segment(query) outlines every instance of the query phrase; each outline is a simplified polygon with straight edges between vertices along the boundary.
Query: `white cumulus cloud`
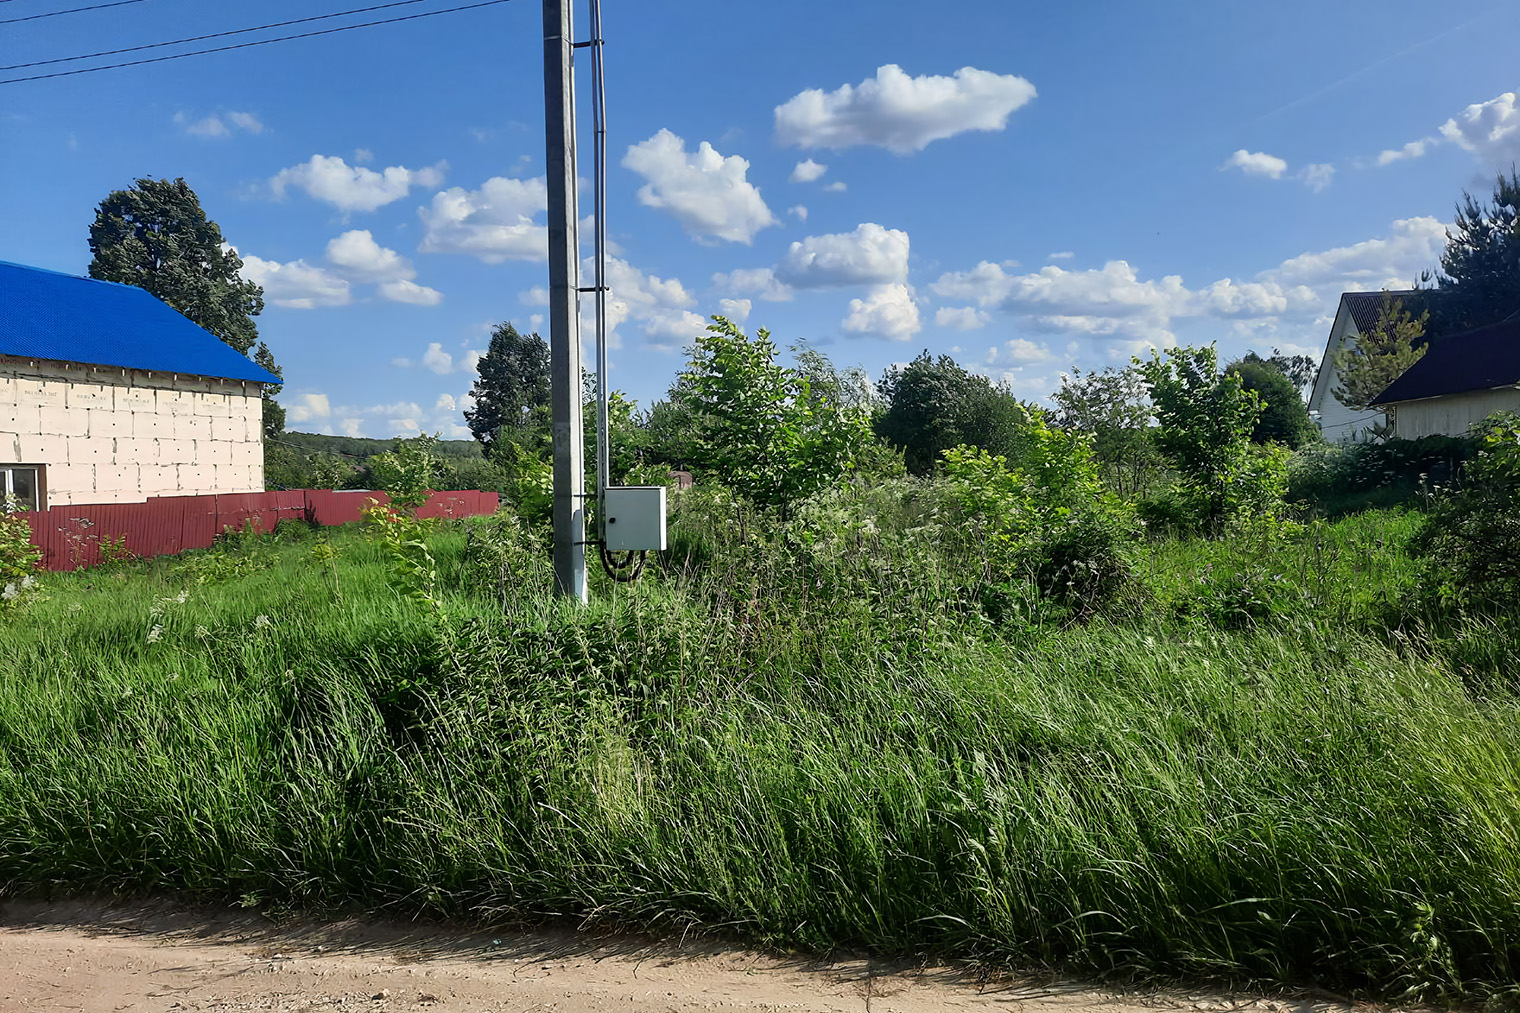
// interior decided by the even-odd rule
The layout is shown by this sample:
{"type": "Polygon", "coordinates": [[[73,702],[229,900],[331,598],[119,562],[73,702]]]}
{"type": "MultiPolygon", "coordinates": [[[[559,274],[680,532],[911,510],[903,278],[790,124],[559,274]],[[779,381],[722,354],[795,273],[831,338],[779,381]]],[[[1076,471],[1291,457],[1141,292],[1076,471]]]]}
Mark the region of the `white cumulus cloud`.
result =
{"type": "Polygon", "coordinates": [[[811,236],[793,244],[775,271],[775,277],[788,286],[801,288],[824,287],[858,284],[887,284],[904,282],[907,278],[910,241],[906,231],[888,229],[876,223],[863,223],[850,233],[811,236]]]}
{"type": "Polygon", "coordinates": [[[423,306],[436,306],[444,300],[441,292],[430,287],[421,285],[409,279],[400,279],[381,283],[377,290],[383,298],[393,302],[423,306]]]}
{"type": "Polygon", "coordinates": [[[1144,279],[1124,260],[1112,260],[1097,270],[1072,271],[1050,264],[1032,273],[1016,274],[1006,265],[984,261],[971,270],[946,273],[930,287],[937,296],[974,305],[945,312],[944,326],[971,319],[966,309],[1005,313],[1029,331],[1114,339],[1119,351],[1133,352],[1174,343],[1173,321],[1191,318],[1229,322],[1233,333],[1245,335],[1272,330],[1283,320],[1298,321],[1303,326],[1332,313],[1342,291],[1409,287],[1423,269],[1434,263],[1445,244],[1445,226],[1431,217],[1394,221],[1388,235],[1347,246],[1300,254],[1245,281],[1223,278],[1195,289],[1188,287],[1178,275],[1144,279]]]}
{"type": "Polygon", "coordinates": [[[865,299],[852,299],[849,305],[849,313],[840,326],[845,333],[856,335],[872,335],[898,341],[907,341],[921,329],[919,309],[911,288],[904,283],[878,285],[872,289],[865,299]]]}
{"type": "Polygon", "coordinates": [[[269,181],[275,198],[283,198],[291,185],[300,188],[310,196],[347,212],[371,211],[405,197],[412,187],[434,187],[442,184],[447,165],[444,161],[434,166],[415,170],[394,166],[377,171],[360,166],[349,166],[341,156],[314,155],[307,162],[282,170],[269,181]]]}
{"type": "Polygon", "coordinates": [[[447,352],[443,350],[441,343],[433,341],[428,347],[422,358],[422,364],[433,372],[444,376],[454,370],[453,357],[447,352]]]}
{"type": "Polygon", "coordinates": [[[1221,169],[1238,168],[1249,175],[1263,175],[1273,179],[1281,178],[1288,166],[1286,161],[1278,157],[1262,152],[1250,152],[1245,149],[1240,149],[1231,154],[1221,169]]]}
{"type": "Polygon", "coordinates": [[[321,393],[304,393],[296,396],[292,399],[285,399],[288,419],[291,423],[306,423],[314,420],[330,418],[331,410],[328,395],[321,393]]]}
{"type": "Polygon", "coordinates": [[[243,278],[261,286],[266,300],[276,306],[293,309],[309,309],[347,305],[351,300],[351,292],[348,280],[323,268],[311,265],[302,260],[281,263],[249,255],[241,255],[243,266],[240,272],[243,278]]]}
{"type": "Polygon", "coordinates": [[[856,87],[846,84],[831,93],[810,88],[775,109],[775,132],[778,142],[789,146],[840,149],[863,145],[881,146],[900,155],[921,150],[931,142],[969,131],[995,131],[1005,129],[1010,114],[1036,97],[1035,87],[1024,78],[964,67],[950,77],[930,75],[911,77],[897,65],[886,65],[856,87]]]}
{"type": "Polygon", "coordinates": [[[1435,264],[1446,245],[1446,225],[1429,216],[1394,221],[1389,236],[1369,240],[1349,246],[1299,255],[1264,273],[1262,279],[1288,287],[1305,286],[1320,290],[1368,290],[1408,288],[1417,280],[1421,272],[1435,264]]]}
{"type": "Polygon", "coordinates": [[[988,366],[1022,366],[1056,361],[1057,357],[1048,347],[1022,338],[1008,340],[1004,345],[990,347],[985,361],[988,366]]]}
{"type": "Polygon", "coordinates": [[[983,310],[973,306],[964,307],[942,307],[937,310],[935,316],[935,325],[944,328],[965,331],[980,329],[992,321],[990,315],[983,310]]]}
{"type": "Polygon", "coordinates": [[[1377,166],[1385,166],[1395,162],[1423,157],[1430,148],[1440,143],[1439,138],[1428,137],[1410,142],[1397,149],[1386,149],[1379,154],[1376,160],[1377,166]]]}
{"type": "Polygon", "coordinates": [[[353,281],[375,283],[380,296],[390,301],[415,305],[437,306],[444,298],[438,290],[415,283],[416,271],[410,261],[395,251],[380,245],[368,230],[351,230],[331,240],[326,249],[327,260],[343,275],[353,281]]]}
{"type": "Polygon", "coordinates": [[[395,251],[379,245],[369,230],[351,230],[329,241],[326,250],[327,260],[356,281],[377,282],[415,277],[415,271],[408,260],[395,251]]]}
{"type": "Polygon", "coordinates": [[[1302,181],[1316,193],[1321,192],[1330,186],[1333,180],[1336,170],[1334,164],[1322,163],[1311,163],[1297,173],[1296,178],[1302,181]]]}
{"type": "Polygon", "coordinates": [[[487,263],[499,263],[506,260],[543,260],[547,258],[548,226],[533,223],[534,217],[547,210],[547,190],[545,178],[521,179],[493,177],[474,192],[455,187],[436,194],[430,207],[418,209],[426,231],[418,250],[428,253],[455,253],[472,255],[487,263]]]}
{"type": "Polygon", "coordinates": [[[737,323],[742,324],[748,319],[753,307],[753,302],[749,299],[724,298],[719,301],[720,314],[725,317],[737,323]]]}
{"type": "Polygon", "coordinates": [[[724,292],[736,296],[753,296],[765,301],[790,301],[794,296],[792,289],[778,279],[774,268],[745,268],[723,273],[715,273],[712,277],[713,284],[724,292]]]}
{"type": "Polygon", "coordinates": [[[621,163],[647,180],[637,193],[641,204],[671,213],[688,233],[699,240],[715,239],[749,244],[759,230],[778,223],[756,187],[746,179],[750,162],[738,156],[723,156],[704,140],[695,152],[687,152],[684,140],[665,128],[649,139],[630,147],[621,163]]]}
{"type": "Polygon", "coordinates": [[[1471,104],[1460,114],[1447,120],[1438,130],[1439,136],[1426,136],[1397,148],[1383,150],[1376,158],[1376,165],[1383,166],[1405,160],[1420,158],[1433,148],[1445,144],[1453,144],[1473,155],[1487,169],[1501,170],[1506,164],[1520,159],[1520,103],[1515,92],[1507,92],[1485,102],[1471,104]]]}
{"type": "Polygon", "coordinates": [[[264,132],[264,125],[255,114],[248,112],[229,112],[225,114],[215,114],[198,119],[183,111],[178,111],[173,118],[175,124],[181,126],[185,132],[194,136],[219,138],[230,137],[236,130],[256,135],[264,132]]]}
{"type": "Polygon", "coordinates": [[[1495,168],[1520,156],[1520,114],[1515,92],[1507,92],[1486,102],[1469,105],[1462,114],[1447,121],[1439,130],[1444,138],[1476,156],[1480,161],[1495,168]]]}
{"type": "Polygon", "coordinates": [[[815,181],[823,176],[827,171],[827,165],[819,163],[810,158],[797,164],[789,177],[789,181],[806,183],[815,181]]]}

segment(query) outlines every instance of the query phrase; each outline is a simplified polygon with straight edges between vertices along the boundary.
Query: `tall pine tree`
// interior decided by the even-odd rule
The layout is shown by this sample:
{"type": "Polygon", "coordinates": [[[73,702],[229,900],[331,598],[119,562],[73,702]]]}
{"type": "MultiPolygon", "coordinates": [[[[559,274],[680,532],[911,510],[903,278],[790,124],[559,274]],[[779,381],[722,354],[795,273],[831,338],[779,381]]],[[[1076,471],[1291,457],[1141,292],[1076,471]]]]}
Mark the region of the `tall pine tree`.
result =
{"type": "Polygon", "coordinates": [[[1491,200],[1486,206],[1464,191],[1462,202],[1457,205],[1455,222],[1447,232],[1448,244],[1441,257],[1434,307],[1442,335],[1494,324],[1520,310],[1520,178],[1512,165],[1509,177],[1499,174],[1491,200]]]}

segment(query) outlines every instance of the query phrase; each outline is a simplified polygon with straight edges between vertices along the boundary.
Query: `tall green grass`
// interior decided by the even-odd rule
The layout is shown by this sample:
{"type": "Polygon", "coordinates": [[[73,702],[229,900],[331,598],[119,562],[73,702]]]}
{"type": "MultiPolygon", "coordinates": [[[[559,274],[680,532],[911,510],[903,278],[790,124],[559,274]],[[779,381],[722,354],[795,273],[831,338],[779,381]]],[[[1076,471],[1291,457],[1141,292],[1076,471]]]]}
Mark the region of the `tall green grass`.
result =
{"type": "MultiPolygon", "coordinates": [[[[846,945],[1097,974],[1300,984],[1448,1001],[1512,997],[1520,963],[1520,716],[1500,672],[1464,676],[1426,645],[1388,635],[1375,601],[1237,615],[1211,598],[1210,575],[1263,567],[1332,604],[1363,582],[1397,579],[1402,515],[1358,518],[1318,530],[1321,541],[1155,545],[1136,564],[1147,585],[1111,617],[1072,625],[1015,581],[989,578],[932,503],[907,484],[860,502],[825,503],[786,525],[715,497],[680,508],[671,553],[636,586],[599,585],[594,605],[580,610],[547,597],[548,566],[523,540],[439,527],[430,539],[448,590],[436,611],[398,594],[381,550],[359,532],[336,532],[331,566],[306,543],[241,545],[186,560],[51,578],[48,595],[0,627],[0,893],[169,890],[250,904],[491,918],[571,917],[624,926],[713,928],[774,946],[820,950],[846,945]],[[1381,572],[1356,556],[1381,551],[1381,572]]],[[[1503,659],[1507,633],[1473,629],[1503,659]]]]}

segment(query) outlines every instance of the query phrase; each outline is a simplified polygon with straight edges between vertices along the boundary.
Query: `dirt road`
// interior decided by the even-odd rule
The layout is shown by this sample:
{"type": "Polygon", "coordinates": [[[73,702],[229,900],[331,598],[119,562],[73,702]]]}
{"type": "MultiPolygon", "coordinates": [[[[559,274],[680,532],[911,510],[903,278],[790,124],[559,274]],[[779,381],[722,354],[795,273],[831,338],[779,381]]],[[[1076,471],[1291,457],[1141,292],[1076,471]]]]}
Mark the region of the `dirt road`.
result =
{"type": "Polygon", "coordinates": [[[980,982],[960,971],[849,959],[826,963],[777,957],[701,942],[571,933],[470,933],[441,927],[352,921],[278,924],[245,913],[211,914],[163,905],[108,906],[96,903],[0,902],[0,1013],[47,1011],[162,1013],[270,1011],[345,1011],[455,1013],[682,1013],[704,1011],[835,1013],[928,1013],[932,1011],[1010,1011],[1014,1013],[1138,1013],[1143,1010],[1319,1013],[1345,1008],[1326,1003],[1184,994],[1128,994],[1025,981],[980,982]]]}

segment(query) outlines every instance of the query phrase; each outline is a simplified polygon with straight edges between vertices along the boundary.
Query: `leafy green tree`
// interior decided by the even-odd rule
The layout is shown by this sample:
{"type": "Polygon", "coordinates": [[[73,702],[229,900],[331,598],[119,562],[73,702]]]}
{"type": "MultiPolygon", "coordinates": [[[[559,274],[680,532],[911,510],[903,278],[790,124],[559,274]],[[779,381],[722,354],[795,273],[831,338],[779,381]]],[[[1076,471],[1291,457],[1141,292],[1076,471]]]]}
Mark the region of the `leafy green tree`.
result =
{"type": "Polygon", "coordinates": [[[1200,527],[1214,533],[1257,515],[1270,515],[1278,508],[1286,482],[1286,450],[1253,447],[1249,438],[1263,406],[1255,393],[1244,388],[1239,374],[1220,375],[1214,346],[1167,349],[1165,360],[1154,352],[1150,361],[1134,360],[1147,383],[1160,427],[1157,441],[1180,470],[1183,505],[1200,527]]]}
{"type": "Polygon", "coordinates": [[[1090,434],[1096,459],[1106,470],[1121,494],[1125,491],[1127,478],[1130,491],[1136,491],[1147,476],[1157,470],[1161,461],[1150,432],[1153,416],[1144,379],[1135,365],[1121,370],[1110,367],[1085,374],[1076,369],[1063,377],[1062,385],[1051,397],[1058,407],[1054,417],[1055,424],[1065,431],[1090,434]]]}
{"type": "Polygon", "coordinates": [[[435,452],[438,436],[424,434],[413,438],[397,441],[395,450],[373,456],[369,463],[379,489],[389,494],[393,505],[410,516],[427,501],[428,493],[435,485],[441,470],[441,463],[435,452]]]}
{"type": "Polygon", "coordinates": [[[226,245],[218,225],[207,218],[196,194],[182,178],[172,181],[142,177],[131,189],[114,191],[99,204],[89,237],[91,278],[142,287],[244,355],[248,354],[259,338],[252,318],[264,309],[261,287],[240,277],[241,258],[226,245]]]}
{"type": "Polygon", "coordinates": [[[1264,406],[1250,434],[1251,441],[1259,444],[1277,442],[1295,450],[1317,438],[1318,432],[1297,387],[1275,362],[1251,354],[1227,366],[1225,372],[1239,376],[1244,389],[1255,393],[1264,406]]]}
{"type": "Polygon", "coordinates": [[[908,471],[921,475],[931,472],[940,461],[943,451],[961,445],[984,449],[995,455],[1014,454],[1027,416],[1023,405],[1006,387],[965,369],[948,356],[932,358],[926,350],[906,366],[892,366],[884,374],[878,389],[882,408],[875,420],[876,433],[891,445],[902,450],[908,471]]]}
{"type": "Polygon", "coordinates": [[[470,391],[475,407],[464,412],[466,423],[488,457],[494,459],[493,446],[498,437],[509,439],[537,452],[548,448],[551,392],[550,355],[547,343],[536,333],[524,336],[509,322],[494,327],[487,353],[477,363],[477,378],[470,391]]]}
{"type": "MultiPolygon", "coordinates": [[[[1366,411],[1374,399],[1425,354],[1424,328],[1429,316],[1428,309],[1415,318],[1404,306],[1403,301],[1385,292],[1374,326],[1359,336],[1353,346],[1339,353],[1336,364],[1342,385],[1334,389],[1333,394],[1342,404],[1357,411],[1366,411]]],[[[1391,438],[1395,430],[1395,408],[1384,406],[1385,423],[1373,427],[1373,435],[1383,439],[1391,438]]]]}
{"type": "MultiPolygon", "coordinates": [[[[271,384],[265,386],[263,393],[263,426],[265,439],[271,439],[279,436],[284,432],[286,420],[286,410],[275,400],[283,389],[283,384],[271,384]]],[[[259,340],[252,357],[254,362],[276,376],[283,378],[283,370],[276,362],[266,343],[259,340]]]]}
{"type": "Polygon", "coordinates": [[[1316,360],[1309,355],[1288,355],[1273,347],[1271,356],[1264,359],[1254,352],[1248,353],[1242,361],[1260,361],[1274,367],[1286,377],[1295,389],[1300,391],[1313,384],[1318,368],[1316,360]]]}
{"type": "Polygon", "coordinates": [[[827,356],[803,342],[797,342],[790,347],[794,360],[794,370],[807,384],[810,398],[816,402],[833,404],[845,409],[874,415],[880,406],[880,399],[874,386],[865,372],[860,367],[838,368],[827,356]]]}
{"type": "Polygon", "coordinates": [[[913,474],[926,475],[938,464],[944,451],[970,442],[962,435],[958,408],[965,401],[971,382],[971,375],[950,357],[942,355],[936,360],[926,350],[906,366],[893,366],[886,371],[879,386],[884,408],[875,420],[875,430],[882,439],[903,451],[907,468],[913,474]]]}
{"type": "Polygon", "coordinates": [[[1520,310],[1520,178],[1512,165],[1509,178],[1499,173],[1490,202],[1486,206],[1464,191],[1462,200],[1457,206],[1454,224],[1447,232],[1448,245],[1442,255],[1434,293],[1440,333],[1455,333],[1495,323],[1520,310]]]}
{"type": "MultiPolygon", "coordinates": [[[[218,224],[208,219],[197,196],[182,177],[173,181],[148,177],[135,180],[132,189],[114,191],[97,206],[95,220],[89,231],[89,246],[93,257],[88,269],[90,277],[143,288],[233,348],[276,375],[282,375],[265,343],[259,341],[254,319],[264,308],[262,288],[239,275],[244,262],[225,242],[218,224]]],[[[264,429],[267,437],[284,431],[285,412],[274,400],[282,386],[269,384],[264,391],[264,429]]]]}
{"type": "MultiPolygon", "coordinates": [[[[613,485],[621,484],[643,460],[648,437],[640,423],[637,403],[620,390],[610,390],[608,398],[608,426],[610,450],[609,478],[613,485]]],[[[584,462],[587,490],[595,489],[597,478],[597,389],[596,374],[583,370],[581,395],[585,444],[584,462]]]]}
{"type": "Polygon", "coordinates": [[[764,328],[751,337],[727,319],[716,315],[705,333],[694,341],[687,366],[670,390],[670,401],[684,406],[695,434],[692,465],[714,474],[761,505],[783,505],[816,492],[834,482],[854,467],[857,456],[871,444],[870,421],[863,411],[813,397],[807,379],[797,371],[777,364],[777,348],[764,328]]]}
{"type": "Polygon", "coordinates": [[[694,467],[700,453],[695,436],[695,413],[692,407],[678,399],[654,402],[643,420],[643,438],[649,459],[677,469],[688,470],[694,467]]]}

